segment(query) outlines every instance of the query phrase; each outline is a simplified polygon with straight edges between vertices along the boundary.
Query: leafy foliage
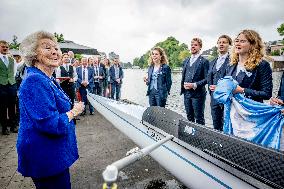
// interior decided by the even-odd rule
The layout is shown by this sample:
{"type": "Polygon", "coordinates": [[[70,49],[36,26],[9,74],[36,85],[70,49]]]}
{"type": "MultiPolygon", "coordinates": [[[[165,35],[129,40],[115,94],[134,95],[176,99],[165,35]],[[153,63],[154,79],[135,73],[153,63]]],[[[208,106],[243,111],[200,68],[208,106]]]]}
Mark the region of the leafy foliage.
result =
{"type": "Polygon", "coordinates": [[[214,46],[212,49],[212,54],[211,55],[215,58],[219,57],[218,56],[218,50],[217,46],[214,46]]]}
{"type": "MultiPolygon", "coordinates": [[[[178,40],[171,36],[172,37],[169,37],[164,41],[157,43],[154,47],[158,46],[164,49],[167,55],[169,61],[169,65],[173,68],[177,67],[181,67],[183,61],[186,57],[190,56],[190,51],[189,53],[188,46],[184,43],[179,44],[181,43],[178,40]]],[[[133,65],[138,66],[141,68],[144,68],[148,66],[148,61],[150,53],[150,50],[143,55],[139,58],[138,57],[133,60],[133,65]]]]}
{"type": "MultiPolygon", "coordinates": [[[[284,23],[282,23],[278,29],[277,27],[277,30],[280,36],[284,36],[284,23]]],[[[282,43],[284,44],[284,39],[283,37],[282,43]]]]}
{"type": "Polygon", "coordinates": [[[271,52],[271,55],[274,56],[280,56],[280,50],[275,50],[271,52]]]}
{"type": "Polygon", "coordinates": [[[55,32],[54,34],[55,38],[56,36],[57,42],[64,42],[64,37],[62,33],[60,34],[59,34],[55,32]]]}
{"type": "Polygon", "coordinates": [[[74,54],[74,58],[79,59],[77,60],[81,60],[83,56],[81,55],[83,54],[74,54]]]}
{"type": "Polygon", "coordinates": [[[13,35],[13,38],[12,43],[9,44],[9,48],[12,49],[20,50],[19,49],[20,43],[17,42],[18,37],[15,35],[13,35]]]}
{"type": "Polygon", "coordinates": [[[282,23],[278,29],[277,27],[277,30],[280,35],[280,36],[284,36],[284,23],[282,23]]]}

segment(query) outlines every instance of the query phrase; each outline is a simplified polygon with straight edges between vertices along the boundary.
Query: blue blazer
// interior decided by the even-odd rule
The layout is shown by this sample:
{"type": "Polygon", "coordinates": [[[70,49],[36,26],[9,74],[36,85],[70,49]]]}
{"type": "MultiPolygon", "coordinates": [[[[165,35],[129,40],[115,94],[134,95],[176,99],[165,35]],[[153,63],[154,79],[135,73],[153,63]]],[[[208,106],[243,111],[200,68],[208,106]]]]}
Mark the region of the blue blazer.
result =
{"type": "MultiPolygon", "coordinates": [[[[115,70],[114,65],[110,67],[109,72],[110,79],[110,83],[114,83],[116,80],[115,74],[115,70]]],[[[122,82],[122,80],[124,76],[124,74],[121,66],[119,66],[119,77],[121,80],[121,84],[122,82]]]]}
{"type": "MultiPolygon", "coordinates": [[[[166,64],[162,64],[161,67],[158,77],[157,82],[157,88],[159,92],[159,93],[163,99],[167,97],[168,93],[169,95],[170,93],[172,83],[171,72],[171,68],[166,64]]],[[[147,96],[150,94],[150,88],[152,79],[152,75],[154,68],[154,67],[152,64],[148,69],[148,81],[146,84],[148,85],[147,96]]]]}
{"type": "MultiPolygon", "coordinates": [[[[199,95],[206,95],[206,91],[205,86],[207,83],[207,76],[208,72],[209,62],[208,60],[201,56],[200,55],[193,65],[193,71],[191,83],[195,83],[197,84],[197,88],[195,90],[193,89],[188,90],[192,98],[197,98],[201,96],[199,95]]],[[[185,59],[183,63],[183,67],[181,85],[181,91],[180,93],[181,95],[185,93],[186,89],[184,87],[185,76],[187,65],[188,64],[190,64],[190,57],[186,59],[185,59]]]]}
{"type": "Polygon", "coordinates": [[[278,98],[279,98],[284,101],[284,74],[283,72],[282,76],[279,89],[278,94],[278,98]]]}
{"type": "Polygon", "coordinates": [[[78,158],[78,152],[75,131],[75,126],[73,120],[69,122],[68,117],[66,113],[71,109],[71,101],[58,84],[37,68],[33,67],[27,67],[27,77],[22,82],[19,92],[20,116],[20,124],[17,141],[18,163],[18,171],[24,176],[38,178],[46,177],[60,173],[72,165],[78,158]]]}
{"type": "MultiPolygon", "coordinates": [[[[260,63],[254,70],[250,71],[252,74],[249,78],[243,71],[240,77],[238,78],[239,86],[244,88],[244,92],[246,97],[254,100],[259,102],[263,102],[263,100],[268,100],[271,98],[272,94],[273,83],[272,82],[272,70],[269,63],[267,61],[263,60],[260,63]]],[[[235,79],[236,79],[237,64],[235,64],[229,66],[226,71],[226,75],[231,76],[235,79]]]]}
{"type": "MultiPolygon", "coordinates": [[[[218,84],[213,81],[214,79],[214,69],[218,59],[218,57],[214,59],[209,63],[209,68],[207,77],[207,81],[208,87],[211,85],[216,85],[218,84]]],[[[226,72],[227,68],[229,65],[230,61],[230,57],[228,55],[220,69],[219,70],[219,79],[224,77],[225,75],[226,77],[226,72]]],[[[209,89],[209,91],[211,95],[213,94],[209,89]]]]}
{"type": "MultiPolygon", "coordinates": [[[[88,73],[88,79],[89,85],[86,87],[90,90],[92,90],[94,86],[94,69],[91,67],[87,67],[88,73]]],[[[76,71],[78,76],[77,83],[77,87],[78,89],[81,85],[83,78],[82,70],[82,66],[78,67],[77,66],[76,71]]]]}
{"type": "MultiPolygon", "coordinates": [[[[100,66],[98,67],[99,71],[99,76],[102,76],[103,78],[104,79],[100,79],[98,80],[100,84],[102,84],[105,78],[105,76],[106,72],[105,74],[106,70],[105,71],[104,67],[100,66]]],[[[92,67],[94,71],[94,76],[96,76],[95,69],[96,68],[92,67]]],[[[95,83],[95,78],[94,81],[95,83]]]]}

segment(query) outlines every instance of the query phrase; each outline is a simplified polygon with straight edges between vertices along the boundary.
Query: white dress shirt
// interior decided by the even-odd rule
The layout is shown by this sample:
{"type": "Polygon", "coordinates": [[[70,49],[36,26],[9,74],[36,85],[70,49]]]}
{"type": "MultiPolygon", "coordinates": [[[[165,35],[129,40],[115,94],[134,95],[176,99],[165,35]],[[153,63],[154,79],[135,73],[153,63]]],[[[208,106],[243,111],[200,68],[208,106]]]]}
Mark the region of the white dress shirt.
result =
{"type": "Polygon", "coordinates": [[[224,63],[226,59],[229,54],[227,53],[223,55],[219,55],[219,56],[216,63],[216,67],[217,71],[221,68],[224,63]]]}
{"type": "Polygon", "coordinates": [[[86,84],[89,84],[88,79],[88,70],[86,66],[85,68],[82,66],[82,82],[84,82],[84,81],[88,83],[86,84]],[[83,77],[84,72],[85,69],[85,77],[84,75],[83,77]],[[83,80],[84,76],[85,78],[85,80],[83,80]]]}
{"type": "MultiPolygon", "coordinates": [[[[192,66],[194,62],[198,59],[201,54],[200,51],[199,53],[191,56],[190,59],[190,66],[192,66]]],[[[197,88],[197,84],[195,83],[193,83],[193,89],[195,90],[197,88]]]]}
{"type": "Polygon", "coordinates": [[[202,53],[197,53],[199,54],[192,55],[190,58],[190,65],[191,67],[193,63],[198,59],[201,54],[202,53]]]}
{"type": "Polygon", "coordinates": [[[246,70],[244,66],[243,66],[238,63],[237,67],[236,76],[242,71],[243,72],[249,77],[253,74],[252,73],[246,70]]]}

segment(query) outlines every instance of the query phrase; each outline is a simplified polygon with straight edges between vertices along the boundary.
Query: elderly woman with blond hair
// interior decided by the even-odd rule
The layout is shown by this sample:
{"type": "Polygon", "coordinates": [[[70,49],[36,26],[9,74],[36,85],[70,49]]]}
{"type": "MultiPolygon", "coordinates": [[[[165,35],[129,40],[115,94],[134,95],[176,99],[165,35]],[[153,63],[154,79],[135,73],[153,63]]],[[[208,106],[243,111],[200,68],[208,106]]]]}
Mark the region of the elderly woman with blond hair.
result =
{"type": "Polygon", "coordinates": [[[171,69],[168,64],[168,60],[164,50],[160,47],[154,47],[151,51],[149,57],[148,64],[149,62],[148,74],[144,79],[145,82],[148,87],[147,94],[145,95],[149,96],[149,102],[150,106],[156,106],[165,107],[168,95],[170,94],[171,85],[172,85],[171,73],[171,69]]]}
{"type": "Polygon", "coordinates": [[[244,30],[239,33],[234,41],[234,45],[231,56],[231,61],[229,66],[226,71],[226,75],[232,76],[238,83],[238,85],[234,92],[237,93],[243,93],[246,97],[259,102],[263,102],[263,100],[269,100],[272,95],[272,90],[273,86],[272,81],[272,70],[269,63],[263,59],[264,55],[264,46],[262,40],[260,36],[256,31],[252,30],[244,30]]]}
{"type": "Polygon", "coordinates": [[[82,103],[76,103],[71,110],[71,101],[51,75],[60,63],[61,57],[61,52],[55,37],[51,33],[40,31],[32,34],[25,38],[21,44],[20,49],[25,61],[28,66],[27,71],[27,76],[22,82],[19,92],[20,114],[20,125],[17,143],[18,161],[18,170],[23,176],[32,178],[36,188],[71,188],[69,168],[78,158],[78,152],[75,131],[75,126],[73,121],[74,117],[81,113],[84,108],[82,103]]]}

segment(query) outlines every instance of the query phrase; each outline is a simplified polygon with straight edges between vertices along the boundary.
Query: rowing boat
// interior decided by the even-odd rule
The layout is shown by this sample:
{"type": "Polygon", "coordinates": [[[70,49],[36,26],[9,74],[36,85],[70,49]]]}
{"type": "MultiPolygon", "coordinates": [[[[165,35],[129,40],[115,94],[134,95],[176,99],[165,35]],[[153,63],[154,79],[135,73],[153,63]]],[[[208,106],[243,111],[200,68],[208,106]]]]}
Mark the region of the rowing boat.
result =
{"type": "Polygon", "coordinates": [[[227,135],[210,128],[189,122],[181,115],[177,113],[167,109],[159,107],[145,107],[120,101],[116,101],[89,93],[88,94],[88,99],[95,109],[114,125],[118,129],[136,143],[139,147],[143,148],[163,139],[169,135],[174,135],[173,139],[165,143],[150,154],[150,156],[171,173],[185,185],[190,188],[280,188],[284,188],[284,156],[283,152],[261,146],[241,139],[237,137],[227,135]]]}

